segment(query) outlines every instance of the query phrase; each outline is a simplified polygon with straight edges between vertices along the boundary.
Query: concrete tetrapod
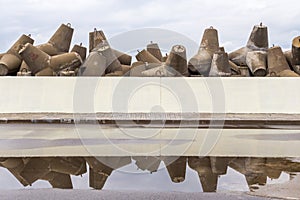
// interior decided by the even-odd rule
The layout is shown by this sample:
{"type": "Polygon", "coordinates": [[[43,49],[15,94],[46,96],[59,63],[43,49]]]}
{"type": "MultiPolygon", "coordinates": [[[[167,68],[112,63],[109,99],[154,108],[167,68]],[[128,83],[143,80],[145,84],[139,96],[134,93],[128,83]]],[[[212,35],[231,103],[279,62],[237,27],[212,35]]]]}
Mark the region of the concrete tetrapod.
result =
{"type": "Polygon", "coordinates": [[[293,69],[296,73],[300,74],[300,36],[296,37],[295,37],[292,42],[291,59],[291,64],[293,69]]]}
{"type": "Polygon", "coordinates": [[[54,56],[50,56],[36,47],[28,43],[19,52],[21,56],[24,60],[28,66],[33,75],[45,70],[45,69],[49,68],[56,73],[64,69],[69,68],[75,68],[81,65],[82,64],[82,60],[79,54],[75,53],[77,52],[66,53],[54,56]]]}
{"type": "Polygon", "coordinates": [[[161,51],[157,43],[153,43],[151,40],[150,44],[147,45],[147,51],[160,61],[162,61],[162,57],[163,59],[161,51]]]}
{"type": "Polygon", "coordinates": [[[190,167],[197,172],[202,186],[203,192],[216,192],[217,188],[218,180],[218,174],[216,174],[212,171],[211,162],[210,158],[208,157],[196,158],[198,157],[189,157],[188,159],[188,163],[189,167],[190,167]]]}
{"type": "Polygon", "coordinates": [[[22,62],[22,58],[19,54],[19,52],[22,48],[22,47],[28,43],[29,44],[33,44],[34,41],[30,36],[22,35],[12,46],[5,54],[2,54],[2,56],[0,60],[0,75],[3,76],[8,75],[6,74],[13,73],[19,71],[20,66],[22,62]]]}
{"type": "Polygon", "coordinates": [[[172,157],[167,157],[163,159],[163,160],[167,168],[167,170],[169,174],[172,181],[172,182],[177,183],[183,182],[185,180],[186,168],[187,158],[185,157],[178,157],[180,158],[172,157]]]}
{"type": "MultiPolygon", "coordinates": [[[[73,36],[74,29],[71,26],[71,24],[66,24],[68,25],[62,24],[59,27],[51,37],[47,43],[41,44],[36,46],[38,49],[42,51],[51,56],[52,56],[69,52],[70,46],[73,36]]],[[[21,72],[24,68],[28,70],[29,72],[29,68],[25,62],[22,62],[20,69],[21,72]]]]}
{"type": "Polygon", "coordinates": [[[186,49],[184,46],[180,45],[176,45],[174,46],[173,46],[171,51],[167,59],[165,64],[170,67],[174,69],[180,76],[189,76],[188,68],[187,63],[186,53],[186,49]]]}
{"type": "Polygon", "coordinates": [[[267,53],[264,51],[251,51],[253,52],[248,52],[246,58],[246,63],[249,68],[251,72],[254,76],[264,76],[266,75],[267,67],[267,53]]]}
{"type": "MultiPolygon", "coordinates": [[[[98,45],[104,41],[106,41],[108,42],[107,38],[102,30],[97,30],[95,27],[94,31],[89,33],[89,52],[92,52],[98,45]]],[[[125,53],[118,50],[112,49],[113,52],[121,64],[126,65],[131,65],[131,63],[132,57],[129,55],[125,53]]]]}
{"type": "Polygon", "coordinates": [[[268,28],[261,23],[260,25],[256,25],[254,26],[247,43],[246,46],[239,49],[230,53],[229,55],[229,59],[233,62],[238,65],[246,64],[246,57],[248,52],[253,51],[267,51],[268,47],[269,47],[268,36],[268,28]]]}
{"type": "Polygon", "coordinates": [[[288,76],[286,77],[293,76],[297,76],[297,74],[291,70],[284,54],[282,51],[281,47],[277,46],[270,48],[268,51],[267,61],[268,65],[268,74],[271,76],[282,76],[280,77],[288,76]]]}
{"type": "Polygon", "coordinates": [[[200,46],[200,47],[196,55],[195,55],[189,60],[188,65],[189,72],[194,75],[201,75],[208,76],[210,71],[212,59],[214,53],[219,50],[219,43],[218,34],[217,30],[212,27],[208,28],[210,29],[205,29],[200,46]]]}
{"type": "Polygon", "coordinates": [[[210,71],[209,76],[218,76],[222,77],[224,76],[226,77],[231,75],[231,68],[229,63],[228,54],[221,50],[218,50],[220,51],[214,53],[211,65],[211,67],[210,71]]]}
{"type": "Polygon", "coordinates": [[[145,50],[143,50],[139,52],[138,53],[136,56],[137,61],[146,62],[150,64],[151,63],[161,64],[161,61],[159,60],[151,54],[151,53],[144,49],[145,50]]]}

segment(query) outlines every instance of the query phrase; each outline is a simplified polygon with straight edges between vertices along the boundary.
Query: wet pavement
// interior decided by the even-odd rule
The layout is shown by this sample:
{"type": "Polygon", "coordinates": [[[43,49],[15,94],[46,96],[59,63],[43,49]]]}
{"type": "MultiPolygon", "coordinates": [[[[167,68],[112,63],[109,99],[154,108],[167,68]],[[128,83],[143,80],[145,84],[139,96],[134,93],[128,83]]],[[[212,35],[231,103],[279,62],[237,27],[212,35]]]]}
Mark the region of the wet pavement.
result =
{"type": "Polygon", "coordinates": [[[193,199],[217,199],[221,197],[227,199],[261,199],[257,197],[300,199],[299,187],[300,185],[300,165],[299,158],[270,158],[248,157],[138,157],[87,157],[81,158],[67,157],[44,157],[42,158],[1,158],[1,165],[0,172],[2,179],[0,181],[1,199],[8,199],[8,197],[19,198],[23,195],[34,198],[40,193],[44,192],[46,196],[65,195],[66,199],[82,190],[91,200],[98,194],[100,199],[105,199],[109,197],[113,198],[123,199],[122,195],[128,196],[132,199],[138,199],[142,197],[146,199],[150,199],[154,197],[158,199],[180,199],[184,198],[193,199]],[[69,190],[51,190],[51,185],[55,188],[75,188],[71,193],[69,190]],[[80,163],[84,163],[88,163],[86,171],[80,163]],[[60,178],[55,180],[54,174],[60,174],[60,178]],[[93,188],[100,190],[103,189],[104,192],[91,190],[93,188]],[[66,176],[71,178],[69,183],[66,176]],[[33,186],[26,186],[26,182],[33,186]],[[21,168],[17,167],[23,163],[21,168]],[[12,168],[15,163],[16,167],[12,168]],[[20,185],[21,182],[24,186],[20,185]]]}
{"type": "Polygon", "coordinates": [[[169,192],[146,192],[136,191],[132,192],[126,191],[104,191],[82,190],[72,190],[74,191],[66,190],[56,190],[38,189],[36,190],[30,190],[8,191],[2,192],[1,190],[0,197],[3,200],[10,200],[8,199],[23,200],[25,196],[27,200],[28,199],[38,199],[42,200],[51,199],[63,199],[67,200],[88,199],[98,199],[96,200],[112,199],[127,200],[129,199],[134,200],[138,200],[142,199],[149,200],[155,199],[160,200],[179,200],[184,199],[195,200],[210,199],[215,200],[219,199],[232,200],[239,200],[243,199],[248,200],[259,200],[270,199],[268,198],[250,196],[245,194],[239,193],[220,193],[216,194],[202,193],[191,193],[169,192]]]}

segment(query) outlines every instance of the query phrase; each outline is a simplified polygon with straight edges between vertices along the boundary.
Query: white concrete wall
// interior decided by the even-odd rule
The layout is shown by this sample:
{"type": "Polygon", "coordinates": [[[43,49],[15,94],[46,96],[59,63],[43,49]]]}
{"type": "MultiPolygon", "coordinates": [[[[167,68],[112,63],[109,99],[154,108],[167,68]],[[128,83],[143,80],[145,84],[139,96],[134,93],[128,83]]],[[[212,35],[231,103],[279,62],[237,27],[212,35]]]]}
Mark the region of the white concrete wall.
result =
{"type": "Polygon", "coordinates": [[[195,78],[140,78],[126,77],[97,78],[57,77],[4,77],[0,79],[0,113],[38,113],[42,112],[59,113],[71,113],[122,112],[128,113],[141,112],[147,113],[152,112],[175,112],[226,113],[271,113],[300,114],[300,78],[294,78],[195,78]]]}

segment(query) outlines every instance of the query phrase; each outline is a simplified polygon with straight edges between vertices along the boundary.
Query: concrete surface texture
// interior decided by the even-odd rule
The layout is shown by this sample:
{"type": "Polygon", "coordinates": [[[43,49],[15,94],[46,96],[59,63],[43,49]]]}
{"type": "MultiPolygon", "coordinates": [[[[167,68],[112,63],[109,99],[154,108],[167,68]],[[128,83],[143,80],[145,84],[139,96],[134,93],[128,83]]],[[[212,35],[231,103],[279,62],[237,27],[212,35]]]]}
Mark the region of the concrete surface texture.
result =
{"type": "Polygon", "coordinates": [[[40,200],[57,199],[72,200],[87,199],[91,200],[95,199],[100,200],[112,199],[125,200],[131,199],[132,200],[141,200],[139,199],[152,200],[154,199],[159,200],[180,200],[184,199],[195,200],[209,199],[214,200],[220,199],[231,200],[262,200],[267,198],[251,196],[244,193],[191,193],[169,192],[154,192],[132,191],[107,191],[85,190],[69,190],[47,189],[37,189],[33,190],[16,190],[0,191],[0,200],[12,200],[10,199],[20,200],[38,199],[40,200]]]}
{"type": "Polygon", "coordinates": [[[300,199],[300,192],[299,188],[300,182],[300,176],[297,176],[292,180],[286,183],[269,185],[262,187],[254,193],[250,193],[253,194],[254,194],[258,196],[262,196],[271,198],[288,199],[300,199]]]}
{"type": "Polygon", "coordinates": [[[179,155],[180,156],[227,156],[278,157],[298,157],[300,152],[299,130],[261,129],[204,129],[182,128],[177,129],[165,128],[161,130],[152,128],[121,128],[99,128],[99,125],[88,124],[64,125],[57,124],[53,126],[50,124],[20,124],[16,125],[6,124],[2,124],[0,128],[0,155],[4,157],[41,156],[128,156],[136,155],[159,156],[179,155]]]}

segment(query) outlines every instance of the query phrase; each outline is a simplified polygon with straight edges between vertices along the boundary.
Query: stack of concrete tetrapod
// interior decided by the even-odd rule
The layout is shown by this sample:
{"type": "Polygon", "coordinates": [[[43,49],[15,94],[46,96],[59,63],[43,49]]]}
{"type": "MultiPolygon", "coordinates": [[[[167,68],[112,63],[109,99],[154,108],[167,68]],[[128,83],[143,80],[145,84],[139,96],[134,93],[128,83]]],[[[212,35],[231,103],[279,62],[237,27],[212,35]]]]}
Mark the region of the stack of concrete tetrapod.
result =
{"type": "Polygon", "coordinates": [[[60,26],[47,43],[35,46],[32,45],[34,41],[30,36],[22,35],[12,46],[6,53],[0,54],[0,75],[35,76],[121,76],[144,77],[174,77],[217,76],[221,77],[238,76],[281,76],[279,77],[290,76],[295,77],[300,75],[300,36],[293,39],[291,50],[283,52],[279,46],[269,48],[268,33],[268,28],[261,23],[253,28],[246,46],[227,54],[224,47],[220,47],[219,42],[218,31],[212,27],[205,29],[198,51],[193,57],[188,60],[187,55],[187,49],[183,46],[179,44],[172,47],[169,53],[164,56],[157,43],[150,42],[145,49],[140,51],[135,55],[136,61],[132,63],[132,56],[128,54],[112,48],[104,32],[96,29],[89,33],[89,55],[86,60],[86,48],[81,45],[75,45],[69,53],[69,50],[74,30],[69,24],[60,26]]]}

